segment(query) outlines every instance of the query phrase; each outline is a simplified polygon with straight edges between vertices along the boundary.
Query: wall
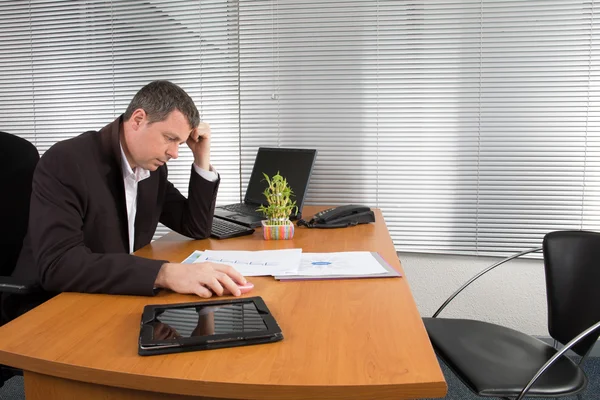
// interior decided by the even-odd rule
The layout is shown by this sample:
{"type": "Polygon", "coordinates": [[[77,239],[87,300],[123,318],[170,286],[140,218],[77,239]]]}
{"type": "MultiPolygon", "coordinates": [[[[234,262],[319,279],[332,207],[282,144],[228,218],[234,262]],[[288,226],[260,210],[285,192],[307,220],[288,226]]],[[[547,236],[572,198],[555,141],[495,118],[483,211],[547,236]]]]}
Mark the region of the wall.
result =
{"type": "MultiPolygon", "coordinates": [[[[543,264],[542,260],[519,259],[500,266],[482,277],[466,289],[442,312],[441,316],[479,319],[504,325],[537,336],[549,336],[547,328],[547,318],[543,264]]],[[[452,293],[476,273],[500,260],[490,257],[453,256],[410,253],[398,253],[421,316],[431,316],[447,298],[452,293]]]]}

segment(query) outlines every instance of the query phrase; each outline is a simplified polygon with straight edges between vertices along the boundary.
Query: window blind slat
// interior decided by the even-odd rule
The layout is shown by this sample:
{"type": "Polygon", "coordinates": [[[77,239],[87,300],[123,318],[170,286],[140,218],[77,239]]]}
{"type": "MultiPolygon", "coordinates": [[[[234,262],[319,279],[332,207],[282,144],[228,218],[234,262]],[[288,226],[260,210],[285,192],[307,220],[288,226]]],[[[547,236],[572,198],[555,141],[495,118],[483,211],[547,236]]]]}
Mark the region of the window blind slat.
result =
{"type": "MultiPolygon", "coordinates": [[[[137,89],[152,79],[170,79],[186,88],[213,129],[212,161],[221,175],[218,203],[238,201],[245,190],[258,146],[315,147],[319,152],[307,196],[308,203],[331,204],[361,203],[381,207],[397,250],[463,254],[499,255],[539,244],[541,238],[549,229],[600,229],[600,111],[600,48],[597,9],[593,0],[432,0],[419,3],[379,0],[254,0],[168,1],[164,0],[76,1],[2,1],[0,17],[4,34],[0,36],[0,87],[5,95],[0,101],[1,129],[29,138],[42,152],[55,142],[91,129],[99,129],[122,112],[137,89]],[[140,17],[134,20],[123,17],[132,13],[140,17]]],[[[171,180],[186,194],[191,156],[186,150],[169,168],[171,180]]]]}
{"type": "MultiPolygon", "coordinates": [[[[177,1],[78,1],[70,2],[33,0],[27,3],[12,1],[0,3],[0,20],[3,24],[0,84],[6,96],[1,100],[0,121],[3,130],[25,137],[34,143],[42,154],[54,143],[92,129],[99,129],[122,113],[137,90],[153,79],[169,79],[180,85],[192,96],[201,112],[202,119],[210,122],[213,132],[212,161],[222,178],[218,198],[219,202],[239,201],[239,147],[237,39],[237,28],[230,22],[237,20],[237,10],[226,1],[199,2],[177,1]],[[135,19],[122,16],[136,14],[135,19]]],[[[186,195],[192,154],[182,147],[181,156],[169,164],[169,179],[186,195]]],[[[159,228],[157,235],[165,233],[167,229],[159,228]]]]}
{"type": "Polygon", "coordinates": [[[592,55],[593,1],[492,2],[429,1],[419,5],[402,2],[298,2],[283,1],[240,2],[241,87],[242,121],[253,121],[242,129],[242,145],[285,140],[330,151],[320,154],[308,199],[312,202],[347,203],[348,195],[382,207],[398,250],[499,253],[538,241],[547,230],[582,225],[583,182],[589,157],[589,113],[595,68],[592,55]],[[466,226],[469,233],[459,241],[450,239],[466,226]],[[545,229],[532,228],[539,221],[545,229]],[[517,234],[504,236],[508,228],[517,234]],[[437,233],[446,224],[444,236],[437,233]],[[357,161],[353,163],[341,163],[341,159],[357,161]],[[375,148],[374,155],[364,151],[375,148]],[[357,147],[365,150],[353,153],[357,147]]]}

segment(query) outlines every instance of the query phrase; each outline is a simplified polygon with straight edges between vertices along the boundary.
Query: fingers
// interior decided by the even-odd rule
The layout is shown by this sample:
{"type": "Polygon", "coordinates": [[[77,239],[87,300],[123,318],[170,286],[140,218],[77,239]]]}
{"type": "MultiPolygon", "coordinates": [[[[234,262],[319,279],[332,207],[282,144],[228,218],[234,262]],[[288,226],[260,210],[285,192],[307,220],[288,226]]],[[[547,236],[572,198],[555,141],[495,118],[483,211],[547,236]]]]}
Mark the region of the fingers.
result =
{"type": "Polygon", "coordinates": [[[222,296],[224,291],[223,287],[220,282],[216,275],[216,271],[212,271],[215,272],[209,277],[206,278],[208,279],[204,282],[204,286],[218,296],[222,296]]]}
{"type": "Polygon", "coordinates": [[[174,264],[166,263],[160,270],[156,280],[158,287],[167,288],[179,293],[192,293],[203,298],[210,298],[214,294],[221,296],[225,294],[242,295],[238,285],[246,284],[246,280],[240,273],[230,266],[216,263],[205,262],[198,264],[174,264]]]}
{"type": "Polygon", "coordinates": [[[238,286],[227,274],[223,273],[219,276],[219,280],[222,285],[223,285],[225,289],[225,293],[229,293],[235,296],[239,296],[241,295],[241,291],[238,286]]]}
{"type": "Polygon", "coordinates": [[[213,293],[213,292],[203,285],[201,284],[197,284],[195,289],[193,293],[202,298],[208,298],[212,297],[213,293]]]}
{"type": "Polygon", "coordinates": [[[210,126],[209,124],[204,122],[200,122],[197,128],[195,129],[197,133],[198,137],[206,138],[206,137],[210,136],[211,131],[210,126]]]}
{"type": "Polygon", "coordinates": [[[225,273],[214,270],[213,271],[215,275],[204,284],[205,286],[218,296],[221,296],[225,294],[232,294],[235,296],[241,295],[241,292],[237,284],[225,273]]]}
{"type": "Polygon", "coordinates": [[[192,129],[189,136],[188,141],[191,139],[193,142],[197,142],[199,138],[198,130],[196,129],[192,129]]]}
{"type": "Polygon", "coordinates": [[[197,142],[202,139],[209,139],[210,137],[211,131],[210,126],[208,123],[202,122],[198,125],[198,127],[192,130],[190,134],[189,139],[194,140],[192,141],[197,142]]]}
{"type": "Polygon", "coordinates": [[[222,272],[239,284],[243,285],[247,283],[245,277],[232,267],[228,265],[214,263],[213,268],[218,271],[222,272]]]}

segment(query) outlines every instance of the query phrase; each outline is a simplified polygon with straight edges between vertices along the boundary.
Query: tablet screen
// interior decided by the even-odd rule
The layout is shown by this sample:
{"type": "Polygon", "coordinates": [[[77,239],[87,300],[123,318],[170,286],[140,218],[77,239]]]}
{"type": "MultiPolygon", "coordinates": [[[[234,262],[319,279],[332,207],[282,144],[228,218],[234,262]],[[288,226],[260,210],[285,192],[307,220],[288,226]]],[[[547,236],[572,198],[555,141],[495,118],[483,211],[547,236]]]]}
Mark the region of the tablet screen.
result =
{"type": "Polygon", "coordinates": [[[266,330],[267,326],[253,302],[245,303],[187,307],[168,309],[159,314],[151,324],[153,328],[152,340],[161,340],[234,333],[266,330]]]}

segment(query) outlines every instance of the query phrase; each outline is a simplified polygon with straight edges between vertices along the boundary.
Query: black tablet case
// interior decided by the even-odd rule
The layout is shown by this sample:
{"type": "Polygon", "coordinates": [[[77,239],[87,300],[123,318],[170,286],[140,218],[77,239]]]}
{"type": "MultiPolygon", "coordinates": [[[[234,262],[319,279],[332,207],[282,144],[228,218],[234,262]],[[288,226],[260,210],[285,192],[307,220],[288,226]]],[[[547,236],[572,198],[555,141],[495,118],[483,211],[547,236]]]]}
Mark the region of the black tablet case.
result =
{"type": "Polygon", "coordinates": [[[212,349],[250,345],[275,342],[283,339],[283,335],[279,326],[261,297],[249,297],[224,300],[171,304],[151,305],[145,306],[142,315],[138,345],[138,354],[143,356],[212,349]],[[182,308],[220,306],[247,303],[253,303],[266,326],[266,330],[256,330],[245,332],[239,332],[223,334],[216,334],[205,336],[185,337],[163,340],[153,340],[153,328],[152,324],[164,310],[182,308]]]}

